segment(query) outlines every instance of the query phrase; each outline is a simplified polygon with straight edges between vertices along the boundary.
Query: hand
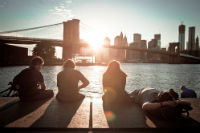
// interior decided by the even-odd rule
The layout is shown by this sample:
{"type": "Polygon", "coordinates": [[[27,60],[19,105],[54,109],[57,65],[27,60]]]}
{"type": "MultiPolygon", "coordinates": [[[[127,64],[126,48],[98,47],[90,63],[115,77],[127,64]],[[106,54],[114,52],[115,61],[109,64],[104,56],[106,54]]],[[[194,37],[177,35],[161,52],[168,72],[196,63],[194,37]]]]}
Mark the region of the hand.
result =
{"type": "Polygon", "coordinates": [[[168,106],[175,107],[177,104],[177,102],[173,101],[165,101],[164,103],[163,101],[163,106],[168,106]]]}
{"type": "Polygon", "coordinates": [[[180,100],[178,100],[177,103],[180,104],[185,105],[189,105],[190,107],[191,103],[186,101],[180,100]]]}

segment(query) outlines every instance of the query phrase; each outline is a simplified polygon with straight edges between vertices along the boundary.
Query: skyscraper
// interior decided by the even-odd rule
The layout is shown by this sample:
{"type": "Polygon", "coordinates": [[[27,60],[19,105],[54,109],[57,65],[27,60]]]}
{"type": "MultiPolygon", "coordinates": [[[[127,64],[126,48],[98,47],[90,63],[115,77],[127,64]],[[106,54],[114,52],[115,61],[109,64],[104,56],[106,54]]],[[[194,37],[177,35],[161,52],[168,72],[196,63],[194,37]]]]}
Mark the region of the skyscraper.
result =
{"type": "Polygon", "coordinates": [[[133,41],[139,43],[140,43],[141,39],[141,34],[135,33],[133,36],[133,41]]]}
{"type": "MultiPolygon", "coordinates": [[[[115,37],[114,42],[114,46],[128,46],[127,37],[123,35],[122,31],[120,34],[120,35],[115,37]]],[[[113,51],[115,51],[114,57],[115,55],[116,59],[125,59],[126,57],[126,50],[121,50],[117,49],[113,51]]]]}
{"type": "Polygon", "coordinates": [[[110,46],[110,38],[106,37],[104,40],[104,46],[110,46]]]}
{"type": "Polygon", "coordinates": [[[187,46],[188,44],[187,49],[188,51],[192,51],[196,49],[195,44],[195,27],[189,27],[189,33],[188,42],[187,46]]]}
{"type": "Polygon", "coordinates": [[[179,46],[180,50],[181,51],[185,50],[185,25],[181,24],[179,27],[179,40],[180,48],[179,46]]]}
{"type": "Polygon", "coordinates": [[[154,37],[154,39],[158,40],[157,41],[157,48],[159,48],[160,50],[161,46],[161,34],[155,34],[154,37]]]}
{"type": "Polygon", "coordinates": [[[196,42],[196,50],[199,51],[200,50],[199,47],[199,37],[197,35],[196,42]]]}

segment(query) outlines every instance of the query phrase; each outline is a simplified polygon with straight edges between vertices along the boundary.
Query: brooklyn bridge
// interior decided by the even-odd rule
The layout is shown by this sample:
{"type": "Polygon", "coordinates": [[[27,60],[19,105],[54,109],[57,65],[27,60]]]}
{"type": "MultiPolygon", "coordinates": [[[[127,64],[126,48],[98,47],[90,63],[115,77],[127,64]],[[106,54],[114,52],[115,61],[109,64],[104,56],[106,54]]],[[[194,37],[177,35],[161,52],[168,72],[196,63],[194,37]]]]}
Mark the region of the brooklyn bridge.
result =
{"type": "MultiPolygon", "coordinates": [[[[55,46],[62,47],[62,58],[64,59],[73,58],[77,55],[83,56],[98,56],[93,52],[91,52],[87,50],[83,53],[83,49],[88,49],[89,47],[88,43],[85,42],[80,39],[80,26],[81,26],[85,27],[81,29],[87,29],[88,26],[82,23],[78,19],[74,19],[65,22],[48,25],[37,27],[21,29],[16,30],[6,31],[0,32],[0,45],[5,44],[13,44],[20,45],[24,44],[29,45],[35,44],[42,45],[51,45],[55,46]],[[57,35],[57,30],[58,28],[62,29],[62,34],[56,36],[61,36],[58,38],[64,38],[62,39],[55,39],[56,33],[57,35]],[[53,34],[53,38],[49,38],[43,37],[43,34],[53,34]],[[32,36],[35,35],[37,36],[32,36]]],[[[103,52],[109,52],[113,53],[112,51],[116,52],[121,51],[119,52],[124,53],[125,57],[122,59],[115,57],[110,57],[110,59],[115,59],[122,60],[126,62],[128,62],[127,52],[128,53],[133,52],[138,53],[141,55],[151,56],[155,56],[159,58],[160,62],[173,64],[186,63],[200,63],[200,58],[179,52],[179,46],[177,45],[170,46],[168,50],[156,49],[149,49],[126,46],[104,45],[102,45],[103,52]]],[[[6,55],[4,54],[0,54],[1,57],[6,55]]],[[[88,32],[85,30],[81,33],[88,32]]],[[[6,56],[8,56],[8,54],[13,54],[11,53],[7,53],[6,56]]]]}

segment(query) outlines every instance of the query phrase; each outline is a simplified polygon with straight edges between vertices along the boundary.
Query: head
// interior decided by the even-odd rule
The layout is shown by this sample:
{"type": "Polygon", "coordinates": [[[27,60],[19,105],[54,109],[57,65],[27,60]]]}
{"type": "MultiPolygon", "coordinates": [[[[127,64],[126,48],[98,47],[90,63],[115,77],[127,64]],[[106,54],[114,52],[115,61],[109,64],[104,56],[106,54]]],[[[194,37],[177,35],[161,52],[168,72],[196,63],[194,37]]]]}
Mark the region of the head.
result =
{"type": "Polygon", "coordinates": [[[124,73],[122,69],[121,71],[120,64],[120,62],[119,62],[115,60],[114,60],[110,62],[105,73],[104,74],[110,73],[115,74],[113,73],[117,74],[115,73],[121,73],[126,76],[127,76],[125,72],[124,73]]]}
{"type": "Polygon", "coordinates": [[[178,98],[178,93],[176,93],[171,87],[169,90],[162,92],[161,91],[158,95],[158,100],[159,102],[170,101],[177,100],[178,98]]]}
{"type": "Polygon", "coordinates": [[[110,62],[107,68],[107,72],[115,71],[119,71],[120,69],[120,63],[118,61],[114,60],[110,62]]]}
{"type": "Polygon", "coordinates": [[[32,58],[30,65],[30,67],[35,69],[39,71],[41,70],[43,65],[44,65],[44,61],[42,57],[38,56],[36,56],[32,58]]]}
{"type": "Polygon", "coordinates": [[[63,69],[70,68],[74,69],[76,65],[75,64],[73,60],[69,59],[68,60],[64,62],[63,67],[63,69]]]}
{"type": "Polygon", "coordinates": [[[181,91],[184,91],[185,87],[186,86],[182,86],[180,87],[181,91]]]}

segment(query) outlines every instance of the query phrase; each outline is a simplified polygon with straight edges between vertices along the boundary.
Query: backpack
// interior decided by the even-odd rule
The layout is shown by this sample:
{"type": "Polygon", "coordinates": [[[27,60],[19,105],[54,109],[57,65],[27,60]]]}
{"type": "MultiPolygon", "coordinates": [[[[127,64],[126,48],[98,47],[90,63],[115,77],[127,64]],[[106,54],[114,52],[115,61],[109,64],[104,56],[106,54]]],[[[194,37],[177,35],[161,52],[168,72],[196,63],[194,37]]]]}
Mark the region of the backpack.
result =
{"type": "Polygon", "coordinates": [[[181,117],[183,113],[186,113],[186,116],[189,117],[189,111],[193,109],[192,108],[190,105],[187,105],[179,104],[174,107],[169,106],[165,106],[159,109],[159,111],[158,111],[160,115],[161,119],[169,120],[171,119],[175,119],[181,117]]]}

